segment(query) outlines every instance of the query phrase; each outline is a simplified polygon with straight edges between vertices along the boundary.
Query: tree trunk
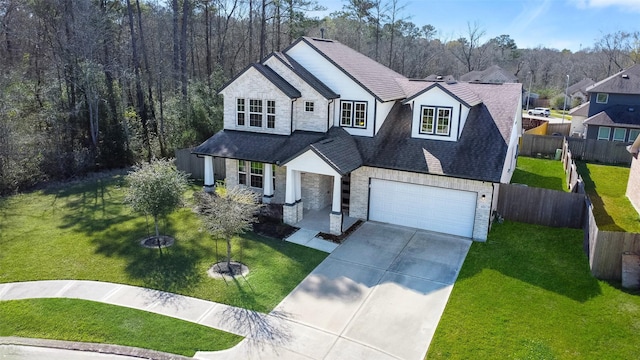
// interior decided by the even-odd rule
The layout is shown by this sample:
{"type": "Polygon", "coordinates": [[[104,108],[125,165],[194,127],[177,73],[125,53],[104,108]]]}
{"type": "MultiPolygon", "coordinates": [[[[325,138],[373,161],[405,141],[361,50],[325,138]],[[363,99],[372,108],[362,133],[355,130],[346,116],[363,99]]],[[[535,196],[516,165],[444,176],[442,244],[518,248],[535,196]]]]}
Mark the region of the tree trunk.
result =
{"type": "Polygon", "coordinates": [[[231,275],[234,275],[231,266],[231,237],[229,237],[226,239],[227,245],[227,268],[231,275]]]}
{"type": "Polygon", "coordinates": [[[160,255],[162,256],[162,249],[159,231],[159,224],[157,215],[154,215],[155,234],[157,246],[159,250],[160,255]]]}
{"type": "Polygon", "coordinates": [[[189,0],[183,0],[182,19],[182,24],[180,39],[180,53],[181,87],[182,94],[185,101],[187,98],[187,28],[188,24],[189,4],[189,0]]]}

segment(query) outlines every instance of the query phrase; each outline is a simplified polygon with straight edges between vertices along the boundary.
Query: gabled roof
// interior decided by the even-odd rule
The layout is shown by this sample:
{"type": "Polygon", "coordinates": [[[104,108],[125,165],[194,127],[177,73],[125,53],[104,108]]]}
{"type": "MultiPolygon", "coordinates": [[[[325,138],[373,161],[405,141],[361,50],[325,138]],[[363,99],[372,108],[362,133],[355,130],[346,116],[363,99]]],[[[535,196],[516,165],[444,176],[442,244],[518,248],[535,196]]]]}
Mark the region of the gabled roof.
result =
{"type": "Polygon", "coordinates": [[[398,81],[402,86],[405,91],[407,97],[402,103],[407,103],[419,96],[435,87],[439,88],[468,107],[474,106],[482,102],[481,98],[472,90],[470,84],[455,82],[450,83],[446,82],[435,82],[424,80],[408,80],[398,81]]]}
{"type": "Polygon", "coordinates": [[[569,115],[574,116],[580,116],[587,117],[588,115],[590,102],[586,102],[573,108],[569,111],[569,115]]]}
{"type": "Polygon", "coordinates": [[[615,105],[599,113],[592,116],[584,121],[584,125],[610,126],[630,128],[640,128],[640,108],[635,108],[631,106],[621,105],[615,105]]]}
{"type": "Polygon", "coordinates": [[[577,92],[580,92],[584,94],[588,94],[587,93],[586,89],[590,86],[596,83],[595,82],[595,81],[590,78],[585,78],[580,81],[568,87],[567,92],[570,96],[571,95],[577,92]]]}
{"type": "Polygon", "coordinates": [[[223,91],[223,90],[241,76],[246,73],[249,69],[254,68],[279,89],[287,96],[292,99],[301,97],[301,92],[297,89],[269,67],[262,64],[257,63],[255,64],[251,64],[222,86],[218,91],[219,92],[223,91]]]}
{"type": "Polygon", "coordinates": [[[503,69],[497,65],[493,65],[482,71],[472,71],[460,76],[459,79],[460,81],[480,83],[508,83],[517,82],[518,78],[512,74],[503,69]]]}
{"type": "Polygon", "coordinates": [[[304,81],[308,84],[324,97],[327,99],[335,99],[341,97],[337,94],[321,81],[293,59],[289,56],[285,54],[278,52],[274,52],[265,58],[264,62],[271,57],[276,58],[288,67],[297,75],[304,81]]]}
{"type": "Polygon", "coordinates": [[[304,42],[330,62],[362,87],[380,101],[384,102],[388,101],[401,99],[405,97],[404,92],[394,80],[398,78],[405,78],[404,76],[394,71],[347,46],[335,40],[306,37],[302,37],[284,50],[284,54],[299,43],[304,42]]]}
{"type": "Polygon", "coordinates": [[[636,64],[618,73],[598,82],[587,88],[587,92],[593,93],[597,92],[602,93],[627,94],[640,94],[640,64],[636,64]]]}

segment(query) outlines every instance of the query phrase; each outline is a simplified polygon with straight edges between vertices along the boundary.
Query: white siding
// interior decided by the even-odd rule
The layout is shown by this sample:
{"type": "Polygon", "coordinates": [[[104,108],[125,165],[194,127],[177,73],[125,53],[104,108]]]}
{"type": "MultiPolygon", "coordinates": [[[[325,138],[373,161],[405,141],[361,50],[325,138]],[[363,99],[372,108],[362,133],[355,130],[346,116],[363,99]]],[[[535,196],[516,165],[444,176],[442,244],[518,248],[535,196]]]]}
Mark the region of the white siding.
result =
{"type": "Polygon", "coordinates": [[[274,56],[272,56],[264,63],[276,72],[297,89],[300,91],[302,96],[294,102],[293,127],[293,131],[298,130],[321,132],[328,132],[329,124],[329,111],[328,107],[329,101],[303,80],[297,75],[287,66],[274,56]],[[305,101],[310,101],[314,103],[314,112],[305,112],[305,101]]]}
{"type": "Polygon", "coordinates": [[[514,115],[513,126],[512,131],[510,135],[508,147],[507,152],[504,163],[500,181],[502,183],[510,183],[512,176],[516,166],[516,161],[518,154],[519,139],[520,139],[522,131],[522,112],[518,106],[514,115]]]}
{"type": "Polygon", "coordinates": [[[224,97],[224,129],[242,130],[246,131],[286,135],[291,133],[291,99],[281,91],[254,68],[251,68],[220,92],[224,97]],[[249,99],[261,99],[263,108],[262,128],[249,126],[249,99]],[[266,100],[276,100],[276,117],[275,128],[271,129],[267,128],[266,107],[266,100]],[[247,112],[245,118],[245,126],[238,126],[236,120],[236,107],[238,98],[244,98],[247,112]]]}
{"type": "Polygon", "coordinates": [[[375,134],[377,134],[389,113],[396,102],[394,101],[390,101],[386,102],[377,102],[375,132],[375,134]]]}
{"type": "Polygon", "coordinates": [[[367,102],[367,127],[363,129],[347,127],[343,128],[352,135],[369,136],[373,136],[375,99],[373,96],[325,58],[301,40],[292,48],[287,51],[287,54],[293,58],[321,81],[335,92],[340,95],[340,99],[335,100],[336,105],[334,108],[334,126],[340,126],[340,100],[363,101],[367,102]]]}
{"type": "Polygon", "coordinates": [[[413,115],[412,120],[412,137],[418,138],[438,140],[449,141],[457,141],[460,135],[469,112],[469,108],[463,105],[457,100],[447,93],[438,87],[435,87],[415,98],[412,102],[413,115]],[[451,108],[451,116],[449,136],[434,135],[420,134],[420,125],[423,106],[451,108]]]}

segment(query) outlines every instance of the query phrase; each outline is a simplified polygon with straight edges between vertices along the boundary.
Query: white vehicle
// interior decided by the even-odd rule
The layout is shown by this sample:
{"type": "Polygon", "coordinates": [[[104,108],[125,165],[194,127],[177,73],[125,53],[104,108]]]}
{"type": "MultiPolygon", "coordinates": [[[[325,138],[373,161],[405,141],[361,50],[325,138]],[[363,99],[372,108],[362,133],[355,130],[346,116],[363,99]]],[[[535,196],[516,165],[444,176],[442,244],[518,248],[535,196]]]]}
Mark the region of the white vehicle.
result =
{"type": "Polygon", "coordinates": [[[533,109],[530,109],[528,112],[529,115],[535,115],[549,117],[550,115],[550,110],[549,108],[537,107],[533,109]]]}

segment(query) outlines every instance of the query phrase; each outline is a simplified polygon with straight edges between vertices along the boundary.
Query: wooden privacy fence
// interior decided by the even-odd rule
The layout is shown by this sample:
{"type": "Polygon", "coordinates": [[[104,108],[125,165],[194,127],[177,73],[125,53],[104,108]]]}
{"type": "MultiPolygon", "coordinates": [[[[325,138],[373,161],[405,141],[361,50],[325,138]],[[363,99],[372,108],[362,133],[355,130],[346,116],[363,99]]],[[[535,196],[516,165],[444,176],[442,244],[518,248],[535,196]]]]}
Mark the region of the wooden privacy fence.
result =
{"type": "Polygon", "coordinates": [[[568,147],[572,152],[574,159],[586,161],[593,161],[612,164],[631,164],[632,155],[626,149],[627,144],[622,142],[554,136],[523,134],[520,149],[520,155],[534,157],[539,155],[544,156],[554,156],[557,149],[562,149],[564,143],[568,143],[568,147]]]}
{"type": "Polygon", "coordinates": [[[565,142],[563,146],[563,154],[562,159],[565,171],[567,183],[571,190],[578,195],[582,196],[585,204],[585,212],[583,228],[584,232],[584,247],[589,259],[589,264],[592,275],[600,279],[620,281],[622,277],[622,255],[626,252],[640,252],[640,234],[623,232],[605,231],[600,230],[593,213],[593,206],[585,190],[583,181],[577,170],[572,151],[569,142],[565,142]]]}
{"type": "MultiPolygon", "coordinates": [[[[185,149],[180,149],[175,151],[175,157],[176,167],[180,170],[190,174],[191,178],[200,180],[204,180],[204,159],[193,154],[191,154],[192,149],[189,148],[185,149]]],[[[214,169],[215,179],[217,180],[225,178],[226,171],[225,164],[225,159],[214,157],[214,169]]]]}
{"type": "Polygon", "coordinates": [[[503,218],[509,220],[555,227],[583,228],[584,206],[584,196],[577,194],[513,184],[500,184],[498,200],[497,211],[503,218]]]}

